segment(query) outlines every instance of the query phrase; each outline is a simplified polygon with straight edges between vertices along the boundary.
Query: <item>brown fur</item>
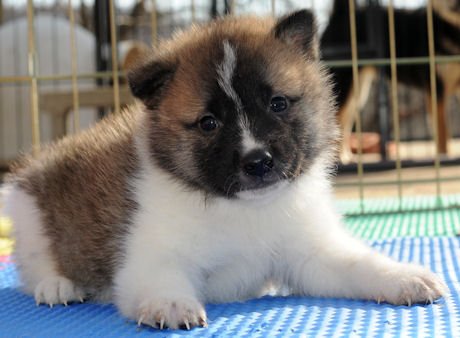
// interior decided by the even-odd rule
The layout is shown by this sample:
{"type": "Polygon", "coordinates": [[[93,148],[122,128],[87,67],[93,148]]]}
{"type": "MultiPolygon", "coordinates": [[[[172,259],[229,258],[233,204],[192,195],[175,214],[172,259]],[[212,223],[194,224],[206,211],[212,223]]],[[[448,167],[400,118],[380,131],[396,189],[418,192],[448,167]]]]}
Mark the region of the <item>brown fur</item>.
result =
{"type": "MultiPolygon", "coordinates": [[[[189,164],[194,162],[192,158],[196,144],[212,142],[212,139],[188,132],[187,127],[197,122],[204,113],[212,84],[216,77],[216,68],[223,58],[221,42],[226,39],[239,46],[251,46],[250,50],[243,51],[251,54],[247,59],[260,59],[268,80],[274,87],[274,91],[294,97],[302,97],[306,105],[311,106],[313,110],[320,112],[313,121],[307,122],[318,126],[318,135],[325,138],[320,143],[320,148],[335,149],[340,135],[335,127],[335,121],[331,118],[329,112],[335,111],[329,86],[329,78],[318,62],[306,62],[294,45],[288,46],[271,32],[275,23],[275,19],[269,18],[240,17],[214,21],[206,27],[195,27],[190,30],[176,34],[173,41],[167,41],[158,48],[161,52],[154,57],[170,64],[177,64],[177,69],[159,105],[155,109],[155,114],[148,115],[150,121],[143,123],[150,126],[149,136],[154,157],[162,157],[174,152],[177,158],[175,167],[188,167],[186,175],[188,178],[199,175],[198,170],[189,164]]],[[[308,57],[318,58],[316,46],[314,52],[308,57]]],[[[335,159],[335,152],[331,152],[330,157],[335,159]]],[[[296,149],[285,150],[296,152],[296,149]]]]}
{"type": "Polygon", "coordinates": [[[138,165],[133,143],[133,131],[136,123],[132,113],[127,111],[119,116],[110,116],[90,130],[75,136],[71,136],[44,148],[37,158],[25,157],[12,167],[12,174],[8,180],[17,184],[23,189],[36,198],[37,203],[44,216],[43,222],[46,235],[51,241],[51,251],[56,261],[57,272],[72,280],[78,285],[86,288],[99,290],[107,286],[107,281],[111,279],[116,263],[115,258],[123,245],[120,241],[127,229],[130,222],[130,214],[136,207],[129,190],[129,178],[135,176],[138,165]]]}
{"type": "Polygon", "coordinates": [[[148,46],[141,42],[136,42],[129,50],[125,56],[122,63],[122,67],[121,67],[124,71],[128,71],[134,68],[150,53],[150,49],[148,46]]]}

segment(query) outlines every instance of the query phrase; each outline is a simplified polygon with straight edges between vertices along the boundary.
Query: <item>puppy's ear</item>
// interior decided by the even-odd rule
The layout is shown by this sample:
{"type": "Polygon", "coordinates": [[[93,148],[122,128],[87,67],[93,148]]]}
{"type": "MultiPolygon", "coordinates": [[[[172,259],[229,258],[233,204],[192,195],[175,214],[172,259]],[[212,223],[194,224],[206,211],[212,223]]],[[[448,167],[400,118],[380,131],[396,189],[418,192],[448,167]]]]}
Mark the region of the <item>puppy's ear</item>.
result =
{"type": "Polygon", "coordinates": [[[143,101],[147,108],[154,109],[160,100],[161,97],[168,84],[174,76],[177,67],[177,63],[167,60],[154,60],[133,69],[128,73],[128,81],[132,94],[143,101]]]}
{"type": "Polygon", "coordinates": [[[316,20],[311,12],[307,10],[301,10],[280,18],[273,29],[273,32],[276,38],[280,39],[284,42],[295,47],[309,59],[319,59],[319,51],[316,20]]]}

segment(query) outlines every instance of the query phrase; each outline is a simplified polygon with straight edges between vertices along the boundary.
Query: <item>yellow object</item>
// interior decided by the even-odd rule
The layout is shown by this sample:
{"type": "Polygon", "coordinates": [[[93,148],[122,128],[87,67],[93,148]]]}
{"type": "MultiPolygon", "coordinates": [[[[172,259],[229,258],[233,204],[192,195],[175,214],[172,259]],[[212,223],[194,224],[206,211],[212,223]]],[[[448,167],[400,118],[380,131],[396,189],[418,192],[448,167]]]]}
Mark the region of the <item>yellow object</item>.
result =
{"type": "Polygon", "coordinates": [[[9,238],[12,229],[12,225],[11,221],[7,218],[3,217],[0,216],[0,256],[3,255],[8,255],[12,253],[13,247],[13,240],[9,238]]]}
{"type": "Polygon", "coordinates": [[[0,256],[4,255],[8,255],[12,253],[13,247],[13,240],[4,238],[0,238],[0,256]]]}
{"type": "Polygon", "coordinates": [[[5,237],[5,238],[10,236],[12,227],[12,223],[11,222],[8,218],[0,216],[0,238],[5,237]]]}

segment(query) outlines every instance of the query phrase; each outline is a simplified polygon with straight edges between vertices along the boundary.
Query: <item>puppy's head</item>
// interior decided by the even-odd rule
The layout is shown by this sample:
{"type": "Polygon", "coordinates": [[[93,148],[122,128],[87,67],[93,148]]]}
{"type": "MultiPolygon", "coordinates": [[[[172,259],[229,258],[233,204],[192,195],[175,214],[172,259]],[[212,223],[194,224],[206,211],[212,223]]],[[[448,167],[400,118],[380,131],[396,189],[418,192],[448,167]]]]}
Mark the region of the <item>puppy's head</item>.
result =
{"type": "Polygon", "coordinates": [[[337,130],[334,120],[334,107],[328,78],[319,63],[316,30],[313,16],[307,11],[299,11],[278,20],[252,18],[224,18],[203,27],[195,27],[160,46],[158,55],[129,74],[129,81],[133,94],[143,101],[148,117],[146,125],[149,151],[157,164],[188,186],[211,194],[230,198],[241,197],[248,193],[252,196],[261,195],[278,186],[285,185],[307,172],[317,159],[325,159],[332,153],[337,135],[337,130]]]}

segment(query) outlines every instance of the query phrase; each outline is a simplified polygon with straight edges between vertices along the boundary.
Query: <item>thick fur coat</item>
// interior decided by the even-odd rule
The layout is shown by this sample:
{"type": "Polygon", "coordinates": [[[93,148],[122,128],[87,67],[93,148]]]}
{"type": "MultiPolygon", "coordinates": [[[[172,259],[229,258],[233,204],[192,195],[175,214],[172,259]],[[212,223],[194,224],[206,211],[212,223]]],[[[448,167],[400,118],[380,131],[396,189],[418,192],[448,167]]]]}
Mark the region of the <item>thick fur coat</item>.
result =
{"type": "Polygon", "coordinates": [[[128,76],[131,88],[139,103],[118,116],[109,117],[90,130],[47,147],[36,157],[26,157],[14,167],[6,186],[6,208],[14,223],[16,238],[16,256],[26,292],[34,294],[37,303],[56,304],[95,298],[114,302],[122,314],[142,324],[173,328],[206,325],[205,303],[241,300],[259,296],[280,285],[299,295],[370,299],[398,304],[433,301],[447,292],[443,282],[423,267],[395,262],[355,240],[342,228],[340,215],[334,210],[329,181],[329,168],[333,162],[338,134],[335,122],[335,110],[329,78],[319,60],[314,19],[308,11],[299,11],[281,19],[227,18],[181,33],[161,45],[157,54],[149,57],[128,76]]]}

